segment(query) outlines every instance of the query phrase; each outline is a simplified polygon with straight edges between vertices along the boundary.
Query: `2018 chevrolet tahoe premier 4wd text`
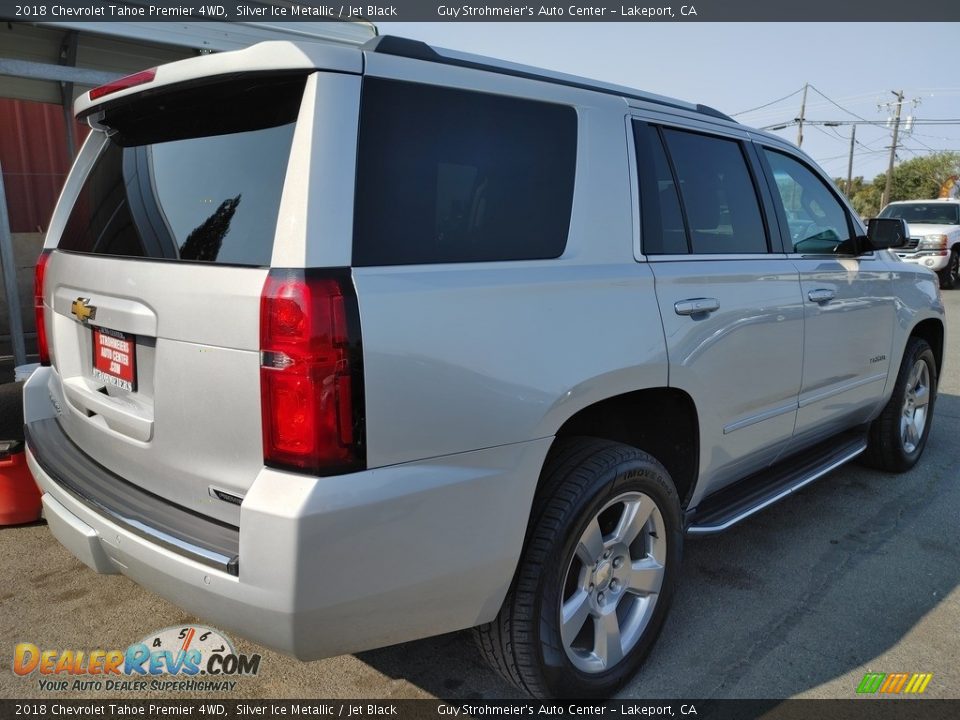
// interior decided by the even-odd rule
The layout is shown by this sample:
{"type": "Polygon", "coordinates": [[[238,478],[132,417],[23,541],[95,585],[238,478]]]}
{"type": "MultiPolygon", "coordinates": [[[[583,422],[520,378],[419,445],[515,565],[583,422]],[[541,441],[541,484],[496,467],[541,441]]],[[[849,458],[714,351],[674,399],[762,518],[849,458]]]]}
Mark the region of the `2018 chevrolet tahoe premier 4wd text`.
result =
{"type": "Polygon", "coordinates": [[[41,487],[50,530],[78,557],[98,572],[123,574],[211,622],[308,660],[476,626],[479,647],[506,678],[534,695],[600,695],[612,692],[638,668],[660,631],[677,581],[684,535],[717,533],[859,455],[892,472],[917,463],[929,434],[944,344],[943,309],[935,276],[888,251],[906,238],[903,220],[875,221],[868,230],[810,158],[775,136],[748,129],[703,106],[382,37],[359,49],[274,42],[163,66],[90,92],[77,101],[77,114],[94,128],[65,184],[38,266],[36,304],[44,364],[24,386],[29,463],[41,487]]]}

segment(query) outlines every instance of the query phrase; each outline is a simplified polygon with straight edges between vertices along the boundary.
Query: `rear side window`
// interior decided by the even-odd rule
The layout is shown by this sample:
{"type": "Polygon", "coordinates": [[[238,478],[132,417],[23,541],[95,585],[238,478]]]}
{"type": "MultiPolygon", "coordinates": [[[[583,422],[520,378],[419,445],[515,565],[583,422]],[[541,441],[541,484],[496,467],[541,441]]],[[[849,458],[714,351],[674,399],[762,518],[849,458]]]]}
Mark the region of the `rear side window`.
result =
{"type": "Polygon", "coordinates": [[[672,129],[663,129],[663,135],[679,186],[690,235],[691,251],[696,254],[751,253],[766,253],[768,249],[766,232],[754,184],[740,142],[672,129]]]}
{"type": "Polygon", "coordinates": [[[270,265],[278,212],[297,113],[304,88],[304,75],[272,77],[256,76],[221,84],[145,94],[107,109],[101,122],[110,128],[109,139],[85,181],[68,219],[58,248],[76,252],[120,256],[258,266],[270,265]]]}
{"type": "Polygon", "coordinates": [[[634,123],[634,129],[640,179],[643,228],[643,252],[648,255],[675,254],[686,254],[688,250],[687,236],[674,175],[667,158],[657,128],[643,123],[634,123]]]}
{"type": "Polygon", "coordinates": [[[363,87],[355,208],[353,265],[362,266],[523,260],[559,257],[565,248],[570,220],[576,162],[576,113],[571,107],[462,90],[372,78],[366,78],[363,87]]]}

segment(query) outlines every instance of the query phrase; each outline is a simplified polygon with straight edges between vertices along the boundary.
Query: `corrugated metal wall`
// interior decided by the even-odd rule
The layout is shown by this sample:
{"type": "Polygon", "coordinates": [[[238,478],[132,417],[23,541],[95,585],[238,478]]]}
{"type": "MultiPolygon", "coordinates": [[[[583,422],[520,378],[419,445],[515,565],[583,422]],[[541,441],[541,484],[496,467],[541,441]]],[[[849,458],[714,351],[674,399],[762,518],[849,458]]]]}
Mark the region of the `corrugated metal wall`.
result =
{"type": "MultiPolygon", "coordinates": [[[[45,232],[55,203],[72,160],[68,155],[59,83],[5,76],[0,76],[0,153],[12,233],[45,232]]],[[[195,55],[197,51],[187,48],[173,48],[152,43],[102,37],[85,33],[83,24],[76,24],[80,33],[77,52],[77,66],[123,75],[145,68],[195,55]]],[[[0,24],[0,57],[52,64],[60,62],[61,45],[67,36],[66,31],[20,23],[0,24]]],[[[75,145],[78,150],[89,130],[85,125],[76,125],[75,145]]],[[[72,93],[74,97],[90,88],[76,84],[72,93]]]]}
{"type": "MultiPolygon", "coordinates": [[[[67,149],[63,108],[58,105],[0,98],[0,160],[10,218],[10,230],[15,233],[44,232],[72,161],[67,149]]],[[[78,148],[89,130],[86,126],[75,123],[75,136],[78,148]]]]}

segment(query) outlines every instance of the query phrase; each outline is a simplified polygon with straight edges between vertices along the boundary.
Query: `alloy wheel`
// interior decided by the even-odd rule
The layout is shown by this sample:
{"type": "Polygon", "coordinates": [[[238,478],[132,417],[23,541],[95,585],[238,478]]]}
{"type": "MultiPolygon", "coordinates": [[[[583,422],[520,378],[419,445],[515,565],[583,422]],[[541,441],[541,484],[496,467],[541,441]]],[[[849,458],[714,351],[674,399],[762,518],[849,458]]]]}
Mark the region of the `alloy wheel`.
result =
{"type": "Polygon", "coordinates": [[[908,377],[900,424],[900,432],[904,450],[908,454],[915,452],[921,441],[927,421],[929,404],[931,394],[929,369],[924,359],[918,359],[914,365],[908,377]]]}
{"type": "Polygon", "coordinates": [[[667,555],[667,535],[662,515],[654,500],[644,493],[629,492],[612,499],[590,520],[580,538],[567,570],[560,602],[560,634],[568,659],[581,671],[593,674],[610,670],[637,645],[653,614],[663,582],[667,555]]]}

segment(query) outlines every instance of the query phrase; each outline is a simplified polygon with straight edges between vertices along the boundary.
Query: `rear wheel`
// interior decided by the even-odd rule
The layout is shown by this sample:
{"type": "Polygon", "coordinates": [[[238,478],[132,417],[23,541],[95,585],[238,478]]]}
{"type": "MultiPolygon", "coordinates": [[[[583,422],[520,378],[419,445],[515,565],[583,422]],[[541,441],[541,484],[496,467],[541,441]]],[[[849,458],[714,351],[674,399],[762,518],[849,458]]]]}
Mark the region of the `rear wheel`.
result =
{"type": "Polygon", "coordinates": [[[564,442],[553,454],[544,471],[543,488],[537,499],[528,539],[515,580],[496,620],[476,630],[476,640],[485,657],[506,679],[533,696],[597,697],[611,694],[634,674],[652,647],[662,627],[674,589],[682,551],[682,529],[679,500],[669,475],[660,463],[646,453],[624,444],[580,438],[564,442]]]}
{"type": "Polygon", "coordinates": [[[881,414],[871,425],[865,461],[871,466],[890,472],[903,472],[913,467],[921,456],[929,435],[937,389],[937,369],[934,355],[928,343],[921,338],[912,337],[908,340],[892,396],[881,414]]]}
{"type": "Polygon", "coordinates": [[[957,287],[960,282],[960,249],[955,247],[951,252],[950,258],[947,267],[938,273],[940,281],[940,285],[942,289],[953,289],[957,287]]]}

